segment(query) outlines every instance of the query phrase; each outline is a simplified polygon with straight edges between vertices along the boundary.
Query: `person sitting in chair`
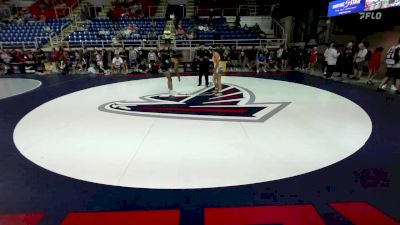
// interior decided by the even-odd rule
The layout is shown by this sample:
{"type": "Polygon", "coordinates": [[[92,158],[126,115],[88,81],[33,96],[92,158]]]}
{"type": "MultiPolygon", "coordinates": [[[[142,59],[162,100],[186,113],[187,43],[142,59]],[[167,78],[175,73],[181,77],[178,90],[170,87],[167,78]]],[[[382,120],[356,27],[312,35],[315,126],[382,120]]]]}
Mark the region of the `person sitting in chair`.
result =
{"type": "Polygon", "coordinates": [[[122,70],[126,71],[126,66],[123,59],[118,55],[120,54],[116,54],[112,61],[112,68],[111,68],[113,72],[117,71],[121,72],[122,70]]]}

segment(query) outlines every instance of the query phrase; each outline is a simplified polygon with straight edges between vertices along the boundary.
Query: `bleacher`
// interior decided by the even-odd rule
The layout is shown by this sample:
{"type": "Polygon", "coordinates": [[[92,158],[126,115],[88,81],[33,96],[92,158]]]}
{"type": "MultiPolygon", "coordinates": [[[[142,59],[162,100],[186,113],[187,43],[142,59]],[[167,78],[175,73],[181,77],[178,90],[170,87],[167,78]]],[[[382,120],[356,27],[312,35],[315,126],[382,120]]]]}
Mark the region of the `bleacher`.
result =
{"type": "Polygon", "coordinates": [[[7,24],[1,29],[0,34],[0,42],[2,47],[7,48],[31,48],[40,47],[49,42],[50,38],[58,34],[66,27],[72,22],[67,19],[51,19],[45,23],[41,22],[11,23],[7,24]],[[49,26],[52,31],[49,35],[44,30],[44,26],[49,26]]]}
{"type": "Polygon", "coordinates": [[[69,13],[69,9],[72,9],[71,10],[76,7],[79,2],[79,0],[54,0],[52,1],[54,5],[50,5],[50,6],[43,9],[42,10],[41,5],[46,1],[42,0],[37,0],[35,3],[30,6],[28,10],[33,16],[35,18],[39,19],[41,15],[45,15],[45,19],[55,19],[63,17],[68,15],[69,13]]]}
{"type": "MultiPolygon", "coordinates": [[[[69,36],[69,41],[70,47],[80,47],[83,43],[85,46],[98,47],[110,47],[112,44],[112,40],[117,34],[114,28],[115,24],[111,20],[107,18],[99,18],[93,20],[88,24],[87,31],[76,31],[69,36]],[[104,30],[109,32],[108,35],[105,35],[99,39],[98,36],[100,30],[104,30]]],[[[163,18],[128,18],[126,19],[120,19],[118,23],[121,30],[125,30],[129,24],[134,24],[139,28],[137,32],[138,35],[133,35],[130,37],[123,37],[123,42],[127,44],[139,45],[143,39],[148,39],[148,33],[154,30],[157,36],[162,35],[165,26],[166,20],[163,18]],[[152,28],[152,20],[154,20],[155,25],[152,28]]],[[[153,40],[157,40],[157,38],[153,38],[153,40]]]]}
{"type": "MultiPolygon", "coordinates": [[[[242,28],[234,29],[236,28],[231,28],[227,25],[226,20],[226,18],[214,18],[212,22],[214,31],[199,31],[198,34],[198,38],[201,40],[214,40],[214,38],[218,36],[222,39],[226,39],[230,40],[235,39],[254,39],[258,38],[256,34],[247,32],[242,28]]],[[[189,29],[191,27],[197,27],[201,24],[205,24],[207,22],[204,20],[195,21],[188,18],[184,18],[182,22],[182,25],[185,30],[189,29]]]]}
{"type": "MultiPolygon", "coordinates": [[[[114,6],[110,12],[106,11],[104,15],[108,12],[111,17],[106,17],[96,18],[90,21],[80,21],[58,36],[52,39],[52,45],[48,47],[64,45],[68,48],[97,47],[111,47],[121,45],[123,46],[128,45],[147,47],[159,46],[162,42],[157,42],[159,36],[162,36],[166,26],[166,18],[159,18],[143,17],[136,13],[132,14],[135,10],[132,9],[134,3],[142,3],[142,12],[149,14],[148,6],[155,5],[160,0],[136,0],[124,2],[118,1],[110,1],[109,4],[114,6]],[[118,11],[119,9],[129,13],[123,15],[119,15],[122,11],[118,11]],[[134,25],[132,31],[126,29],[130,25],[134,25]],[[112,18],[112,14],[118,15],[118,19],[112,18]]],[[[215,15],[211,23],[207,19],[183,18],[181,24],[186,31],[191,30],[195,31],[194,39],[190,36],[180,36],[175,38],[172,34],[172,43],[177,47],[182,47],[195,46],[201,41],[206,41],[207,44],[215,44],[243,46],[257,46],[266,45],[273,42],[285,42],[278,33],[273,33],[266,38],[267,36],[258,30],[249,30],[242,28],[233,28],[232,15],[227,22],[227,17],[222,17],[215,15]],[[199,25],[211,24],[208,30],[198,30],[199,25]]],[[[50,38],[58,33],[72,21],[51,19],[47,23],[53,31],[52,35],[47,35],[43,29],[45,23],[36,22],[20,24],[15,23],[8,25],[2,29],[0,27],[0,47],[15,48],[29,48],[42,46],[50,41],[50,38]]],[[[228,2],[238,7],[240,1],[235,0],[233,1],[217,1],[215,7],[227,7],[228,2]]],[[[66,0],[65,5],[73,4],[80,1],[74,0],[66,0]]],[[[47,0],[38,0],[32,8],[37,8],[40,3],[47,0]]],[[[212,0],[205,0],[198,6],[209,4],[212,0]]],[[[264,28],[272,26],[256,22],[264,28]]],[[[261,15],[256,20],[260,21],[261,15]]],[[[48,9],[40,11],[42,13],[48,9]]],[[[265,34],[269,33],[264,30],[265,34]]],[[[62,0],[55,0],[59,2],[62,0]]]]}
{"type": "MultiPolygon", "coordinates": [[[[134,13],[129,10],[129,9],[124,7],[124,5],[117,1],[116,1],[112,4],[113,6],[112,16],[116,19],[122,18],[121,17],[122,14],[126,14],[128,16],[126,17],[134,18],[138,18],[140,17],[140,13],[134,13]]],[[[151,11],[149,15],[149,12],[148,7],[150,6],[154,6],[158,5],[159,0],[142,0],[137,2],[137,3],[141,3],[142,7],[142,11],[145,16],[150,17],[154,16],[156,11],[154,10],[151,11]]]]}

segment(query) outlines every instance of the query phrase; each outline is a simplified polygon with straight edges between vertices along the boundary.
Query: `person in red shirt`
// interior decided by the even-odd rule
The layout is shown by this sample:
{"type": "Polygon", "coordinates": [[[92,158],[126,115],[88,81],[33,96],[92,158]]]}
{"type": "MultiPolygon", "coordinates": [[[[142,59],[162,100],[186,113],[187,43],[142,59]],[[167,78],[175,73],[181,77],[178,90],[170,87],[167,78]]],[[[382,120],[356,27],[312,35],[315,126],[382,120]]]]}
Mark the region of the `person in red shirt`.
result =
{"type": "Polygon", "coordinates": [[[185,29],[180,25],[179,24],[178,32],[177,30],[178,35],[185,35],[186,33],[185,29]]]}
{"type": "Polygon", "coordinates": [[[24,63],[26,61],[24,57],[24,52],[23,54],[22,50],[18,50],[20,49],[16,50],[15,57],[15,61],[18,63],[24,63]]]}
{"type": "Polygon", "coordinates": [[[318,49],[319,48],[315,47],[311,50],[310,55],[310,60],[309,58],[310,63],[309,66],[312,71],[314,71],[316,63],[317,63],[318,57],[318,49]]]}
{"type": "Polygon", "coordinates": [[[368,64],[369,70],[369,75],[368,79],[367,84],[372,85],[373,85],[373,81],[377,74],[380,68],[381,62],[382,53],[384,49],[381,47],[379,47],[372,53],[371,58],[371,59],[368,64]]]}
{"type": "Polygon", "coordinates": [[[53,62],[58,62],[59,60],[59,52],[54,48],[52,49],[51,58],[53,62]]]}

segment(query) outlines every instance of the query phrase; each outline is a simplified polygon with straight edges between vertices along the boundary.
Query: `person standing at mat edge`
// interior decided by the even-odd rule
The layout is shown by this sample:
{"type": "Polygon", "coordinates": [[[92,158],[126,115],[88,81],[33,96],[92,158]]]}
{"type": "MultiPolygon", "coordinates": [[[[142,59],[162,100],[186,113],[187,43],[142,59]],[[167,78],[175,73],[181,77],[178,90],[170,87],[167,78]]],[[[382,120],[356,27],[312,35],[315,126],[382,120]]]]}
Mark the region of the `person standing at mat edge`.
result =
{"type": "Polygon", "coordinates": [[[335,43],[332,43],[329,49],[326,51],[325,56],[326,54],[327,68],[327,72],[326,77],[327,79],[331,79],[334,71],[335,71],[337,63],[338,58],[340,55],[340,54],[337,49],[335,43]]]}
{"type": "Polygon", "coordinates": [[[388,82],[392,77],[396,86],[396,94],[400,94],[400,44],[400,40],[399,38],[398,44],[393,46],[388,50],[386,58],[387,71],[385,77],[380,85],[377,90],[379,92],[384,92],[388,82]]]}
{"type": "Polygon", "coordinates": [[[369,51],[367,48],[367,45],[363,42],[361,42],[358,46],[359,50],[355,57],[354,61],[356,66],[355,65],[355,70],[354,74],[355,76],[350,79],[356,80],[360,80],[360,79],[362,76],[364,67],[368,65],[369,58],[367,60],[369,51]]]}
{"type": "Polygon", "coordinates": [[[209,59],[209,51],[205,49],[205,45],[204,42],[201,42],[200,44],[200,48],[197,50],[196,55],[199,65],[199,79],[198,86],[201,86],[202,84],[202,77],[205,76],[206,87],[207,86],[209,86],[209,66],[210,68],[209,59]]]}

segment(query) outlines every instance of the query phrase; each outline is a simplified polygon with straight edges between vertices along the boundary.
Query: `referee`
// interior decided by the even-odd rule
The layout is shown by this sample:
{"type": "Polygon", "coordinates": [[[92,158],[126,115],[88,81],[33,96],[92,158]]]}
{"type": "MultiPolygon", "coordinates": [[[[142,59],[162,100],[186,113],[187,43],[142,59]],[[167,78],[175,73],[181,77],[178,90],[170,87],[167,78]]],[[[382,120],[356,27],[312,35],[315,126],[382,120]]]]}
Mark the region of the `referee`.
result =
{"type": "Polygon", "coordinates": [[[197,51],[196,53],[196,57],[198,61],[199,65],[199,74],[198,72],[199,77],[199,81],[198,86],[201,86],[202,84],[202,77],[205,76],[206,87],[207,86],[209,86],[209,75],[210,63],[209,61],[210,53],[206,48],[205,50],[205,46],[204,42],[200,42],[200,47],[197,51]]]}

